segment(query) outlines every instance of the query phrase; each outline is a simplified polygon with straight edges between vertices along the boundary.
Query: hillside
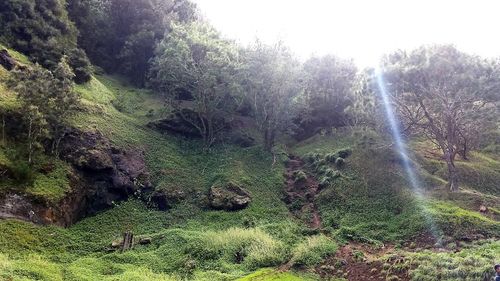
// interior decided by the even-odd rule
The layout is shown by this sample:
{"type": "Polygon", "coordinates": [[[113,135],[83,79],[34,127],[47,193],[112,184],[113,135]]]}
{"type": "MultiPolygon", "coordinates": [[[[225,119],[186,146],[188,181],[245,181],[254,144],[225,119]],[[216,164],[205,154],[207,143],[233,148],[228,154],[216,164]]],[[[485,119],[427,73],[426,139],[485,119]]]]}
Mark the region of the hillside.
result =
{"type": "MultiPolygon", "coordinates": [[[[351,247],[356,263],[367,264],[367,268],[384,271],[386,276],[411,276],[413,280],[434,280],[431,274],[441,274],[451,280],[458,276],[476,278],[487,273],[492,262],[498,258],[498,242],[483,239],[499,237],[500,227],[497,208],[499,200],[493,187],[475,183],[484,178],[498,177],[498,162],[486,154],[477,153],[463,168],[473,167],[466,186],[458,193],[449,194],[440,188],[445,180],[440,177],[439,160],[431,159],[421,163],[421,173],[429,187],[424,202],[415,199],[406,184],[395,154],[376,133],[362,130],[335,131],[331,136],[318,135],[292,146],[286,151],[307,161],[306,174],[321,181],[332,180],[331,187],[323,188],[315,198],[322,221],[321,231],[308,230],[307,219],[295,217],[289,210],[295,203],[285,204],[283,178],[285,157],[273,164],[273,157],[258,147],[242,148],[232,145],[220,145],[208,153],[197,149],[196,141],[164,135],[146,127],[147,122],[156,118],[160,113],[159,102],[147,91],[134,88],[118,77],[96,76],[88,83],[76,88],[82,94],[84,109],[71,122],[80,129],[100,132],[120,148],[142,149],[155,189],[178,194],[181,198],[167,211],[160,211],[133,197],[125,202],[116,202],[113,208],[82,220],[67,228],[34,225],[30,223],[12,220],[1,220],[2,277],[6,280],[112,280],[174,280],[185,278],[192,280],[233,280],[260,268],[288,264],[287,268],[312,272],[309,278],[323,275],[352,278],[338,261],[347,257],[334,255],[336,249],[351,247]],[[237,212],[207,210],[203,202],[208,188],[219,181],[233,181],[246,186],[252,195],[251,207],[237,212]],[[137,237],[149,237],[152,244],[140,245],[125,253],[110,251],[111,242],[119,239],[124,230],[132,230],[137,237]],[[432,216],[433,221],[442,232],[437,238],[442,239],[441,244],[426,236],[428,227],[422,209],[432,216]],[[342,168],[328,163],[325,157],[340,151],[350,151],[342,168]],[[438,265],[428,260],[443,260],[447,260],[448,271],[440,272],[438,265]],[[483,215],[478,212],[478,204],[488,205],[491,215],[483,215]],[[339,170],[339,175],[326,180],[330,172],[324,169],[339,170]],[[465,266],[471,270],[459,269],[465,266]]],[[[65,168],[47,175],[35,174],[35,184],[20,192],[56,201],[70,191],[58,183],[66,181],[65,168]],[[47,187],[39,187],[39,182],[45,183],[47,187]]],[[[262,271],[240,280],[306,280],[306,276],[274,275],[262,271]]],[[[415,143],[416,159],[427,159],[415,143]]],[[[6,147],[1,149],[5,156],[16,148],[6,147]]],[[[5,92],[5,103],[11,95],[5,92]]]]}
{"type": "Polygon", "coordinates": [[[246,46],[223,36],[201,14],[190,0],[56,0],[5,0],[0,8],[0,281],[130,281],[141,280],[246,281],[269,280],[397,281],[472,280],[490,281],[496,275],[492,267],[500,261],[500,152],[499,148],[500,60],[486,59],[461,51],[452,45],[425,45],[410,51],[398,50],[380,59],[381,69],[361,69],[351,60],[332,55],[312,56],[303,62],[281,41],[271,44],[258,41],[246,46]]]}

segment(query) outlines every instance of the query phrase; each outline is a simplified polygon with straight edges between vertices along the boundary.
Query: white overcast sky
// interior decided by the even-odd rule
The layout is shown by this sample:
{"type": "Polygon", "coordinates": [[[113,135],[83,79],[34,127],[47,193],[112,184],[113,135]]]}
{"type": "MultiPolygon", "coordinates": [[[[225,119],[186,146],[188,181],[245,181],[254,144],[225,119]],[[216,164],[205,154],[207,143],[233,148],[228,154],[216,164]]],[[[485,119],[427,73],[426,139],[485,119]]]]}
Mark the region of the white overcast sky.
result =
{"type": "Polygon", "coordinates": [[[442,43],[451,43],[464,51],[488,57],[500,57],[500,0],[486,0],[465,1],[457,0],[332,0],[195,0],[203,15],[219,30],[227,37],[235,39],[245,45],[257,38],[269,43],[281,39],[301,58],[306,58],[313,53],[319,55],[330,53],[347,58],[353,58],[360,67],[374,66],[381,55],[399,49],[412,49],[423,44],[442,43]]]}

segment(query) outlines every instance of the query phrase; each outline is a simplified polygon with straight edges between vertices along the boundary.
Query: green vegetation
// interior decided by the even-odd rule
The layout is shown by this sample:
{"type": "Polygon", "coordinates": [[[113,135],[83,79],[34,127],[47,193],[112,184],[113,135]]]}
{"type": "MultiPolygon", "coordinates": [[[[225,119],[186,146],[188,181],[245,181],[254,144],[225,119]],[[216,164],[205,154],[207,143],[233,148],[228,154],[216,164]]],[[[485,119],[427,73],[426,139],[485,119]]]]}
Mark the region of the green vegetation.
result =
{"type": "Polygon", "coordinates": [[[290,262],[297,266],[313,266],[318,264],[325,258],[335,253],[337,249],[337,245],[329,238],[323,235],[307,237],[306,240],[297,245],[290,262]]]}
{"type": "MultiPolygon", "coordinates": [[[[0,41],[28,56],[30,60],[52,70],[56,69],[57,65],[64,55],[69,55],[69,63],[76,76],[74,77],[76,82],[83,83],[89,80],[91,75],[90,64],[85,53],[77,45],[77,30],[74,25],[69,19],[65,1],[59,1],[43,0],[35,2],[7,0],[0,3],[0,9],[2,12],[0,19],[0,41]]],[[[17,54],[13,58],[20,58],[17,54]]],[[[26,63],[26,59],[20,61],[26,63]]]]}
{"type": "Polygon", "coordinates": [[[261,280],[272,281],[309,281],[316,280],[316,278],[301,275],[297,275],[293,273],[287,272],[280,272],[270,269],[263,269],[254,273],[236,280],[239,281],[257,281],[261,280]]]}
{"type": "Polygon", "coordinates": [[[490,280],[494,276],[491,269],[493,264],[500,258],[500,243],[497,241],[485,241],[480,243],[467,246],[466,248],[455,253],[453,252],[437,253],[429,251],[425,251],[409,255],[408,257],[410,264],[416,267],[410,271],[412,280],[419,281],[444,280],[448,281],[455,280],[490,280]]]}
{"type": "MultiPolygon", "coordinates": [[[[457,198],[444,198],[438,193],[433,195],[446,201],[423,201],[415,197],[404,178],[402,167],[394,166],[397,156],[393,151],[383,145],[383,140],[371,131],[356,130],[352,131],[335,131],[332,136],[317,136],[298,144],[295,148],[295,153],[304,157],[312,169],[324,182],[319,182],[325,187],[317,197],[317,201],[325,227],[329,228],[338,238],[373,243],[404,240],[412,237],[430,227],[426,217],[431,216],[434,222],[443,233],[439,234],[453,235],[457,238],[472,233],[482,233],[495,236],[500,230],[500,223],[478,213],[478,208],[473,211],[465,209],[468,205],[462,204],[463,208],[457,206],[457,198]],[[333,169],[337,169],[329,160],[340,155],[348,155],[347,151],[352,151],[351,155],[345,158],[345,167],[340,171],[341,176],[332,178],[325,176],[333,169]]],[[[420,168],[420,174],[424,179],[429,172],[420,168]]],[[[442,179],[438,181],[433,179],[431,185],[446,183],[442,179]]],[[[493,203],[498,201],[485,200],[483,196],[475,199],[493,203]]]]}
{"type": "MultiPolygon", "coordinates": [[[[409,53],[398,52],[384,58],[384,71],[396,104],[395,112],[408,140],[408,162],[395,149],[374,83],[375,74],[370,70],[359,72],[353,62],[330,55],[311,58],[302,64],[282,42],[267,45],[258,41],[245,47],[223,37],[207,21],[200,19],[194,4],[187,0],[39,0],[8,0],[0,3],[0,46],[9,52],[1,58],[9,64],[13,58],[18,67],[0,67],[0,280],[41,280],[45,281],[116,280],[228,280],[317,280],[321,277],[341,281],[360,270],[392,280],[407,276],[413,280],[486,280],[491,277],[491,267],[500,257],[499,169],[497,95],[500,63],[460,52],[452,46],[426,46],[409,53]],[[59,141],[79,130],[96,134],[109,151],[102,167],[81,167],[59,153],[59,141]],[[34,224],[11,217],[56,216],[60,208],[73,213],[63,215],[93,214],[67,227],[34,224]],[[245,200],[244,208],[237,211],[215,210],[211,186],[228,189],[222,201],[245,200]],[[408,164],[418,176],[419,191],[409,184],[403,165],[408,164]],[[124,252],[119,247],[125,232],[129,231],[135,236],[134,246],[124,252]],[[147,170],[147,180],[126,171],[125,164],[144,166],[147,170]],[[116,197],[100,196],[122,176],[131,184],[118,185],[116,197]],[[101,199],[113,207],[94,214],[94,204],[101,199]],[[75,206],[66,206],[81,194],[85,194],[75,206]],[[93,74],[85,50],[96,67],[93,74]],[[238,185],[244,196],[229,189],[238,185]],[[162,208],[155,198],[166,201],[162,208]]],[[[87,162],[84,156],[75,155],[76,163],[87,162]]]]}

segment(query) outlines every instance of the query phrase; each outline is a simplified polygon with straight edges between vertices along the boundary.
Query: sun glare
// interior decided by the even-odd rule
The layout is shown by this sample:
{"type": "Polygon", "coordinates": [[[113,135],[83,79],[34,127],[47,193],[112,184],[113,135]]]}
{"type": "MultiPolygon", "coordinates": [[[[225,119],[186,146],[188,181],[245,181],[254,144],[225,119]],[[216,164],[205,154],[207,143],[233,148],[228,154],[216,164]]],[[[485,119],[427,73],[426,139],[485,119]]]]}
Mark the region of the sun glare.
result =
{"type": "Polygon", "coordinates": [[[313,54],[321,55],[332,53],[340,56],[353,58],[359,67],[374,66],[382,54],[399,49],[412,49],[423,44],[448,43],[455,44],[461,50],[487,57],[495,57],[500,55],[500,37],[491,35],[496,34],[500,19],[497,15],[500,7],[500,2],[483,0],[475,1],[430,0],[416,1],[386,0],[379,1],[357,0],[352,1],[322,0],[301,1],[293,0],[275,0],[271,1],[259,0],[196,0],[201,11],[212,24],[226,36],[237,40],[244,44],[253,41],[256,37],[265,42],[275,41],[279,38],[289,45],[296,54],[304,59],[313,54]]]}

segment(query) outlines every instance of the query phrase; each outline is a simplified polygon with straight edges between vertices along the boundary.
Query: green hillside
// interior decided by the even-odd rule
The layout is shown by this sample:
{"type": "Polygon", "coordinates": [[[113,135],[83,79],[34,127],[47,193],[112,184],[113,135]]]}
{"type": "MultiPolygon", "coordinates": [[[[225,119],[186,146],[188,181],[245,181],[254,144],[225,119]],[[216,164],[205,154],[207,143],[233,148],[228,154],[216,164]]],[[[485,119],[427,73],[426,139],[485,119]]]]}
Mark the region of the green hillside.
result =
{"type": "Polygon", "coordinates": [[[280,40],[271,45],[258,40],[247,46],[225,38],[202,15],[195,3],[188,0],[56,0],[6,0],[0,7],[0,281],[133,281],[137,280],[208,281],[294,281],[298,280],[373,281],[493,280],[493,266],[500,261],[500,176],[499,123],[500,61],[465,53],[450,45],[426,45],[411,51],[396,51],[381,59],[381,70],[359,69],[353,60],[330,55],[312,56],[304,62],[280,40]]]}

